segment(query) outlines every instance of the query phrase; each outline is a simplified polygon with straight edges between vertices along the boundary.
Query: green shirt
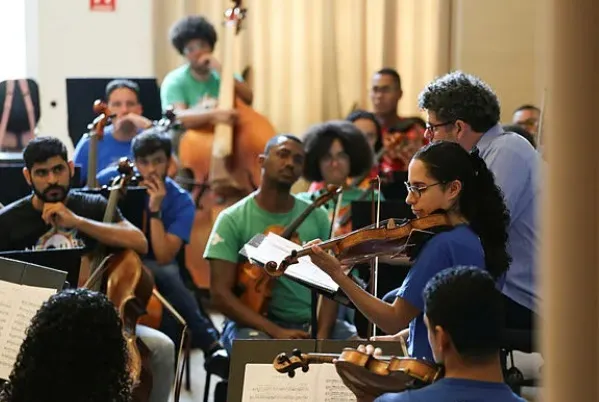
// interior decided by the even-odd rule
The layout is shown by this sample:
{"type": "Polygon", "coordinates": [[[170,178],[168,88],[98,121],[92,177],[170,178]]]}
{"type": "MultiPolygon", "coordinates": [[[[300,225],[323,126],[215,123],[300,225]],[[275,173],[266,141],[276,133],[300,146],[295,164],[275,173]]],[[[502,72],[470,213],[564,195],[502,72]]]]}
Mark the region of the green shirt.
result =
{"type": "MultiPolygon", "coordinates": [[[[294,206],[290,212],[276,214],[268,212],[259,207],[254,198],[254,192],[223,211],[219,214],[207,243],[204,255],[204,259],[219,259],[235,263],[243,262],[245,258],[238,254],[240,249],[252,238],[259,233],[264,233],[269,226],[276,225],[284,227],[288,225],[311,204],[296,197],[294,206]]],[[[309,322],[311,315],[311,293],[309,289],[284,277],[277,279],[273,287],[268,313],[278,319],[290,323],[300,323],[309,322]]],[[[297,230],[300,240],[304,243],[317,238],[324,240],[328,239],[329,227],[329,221],[326,211],[322,208],[318,208],[310,213],[297,230]]]]}
{"type": "MultiPolygon", "coordinates": [[[[220,85],[220,74],[212,69],[209,79],[205,81],[199,81],[191,74],[191,70],[188,64],[185,64],[168,73],[164,79],[160,88],[161,102],[163,110],[175,103],[185,103],[189,108],[196,107],[202,109],[214,109],[218,100],[220,85]]],[[[236,80],[242,81],[242,77],[235,75],[236,80]]]]}

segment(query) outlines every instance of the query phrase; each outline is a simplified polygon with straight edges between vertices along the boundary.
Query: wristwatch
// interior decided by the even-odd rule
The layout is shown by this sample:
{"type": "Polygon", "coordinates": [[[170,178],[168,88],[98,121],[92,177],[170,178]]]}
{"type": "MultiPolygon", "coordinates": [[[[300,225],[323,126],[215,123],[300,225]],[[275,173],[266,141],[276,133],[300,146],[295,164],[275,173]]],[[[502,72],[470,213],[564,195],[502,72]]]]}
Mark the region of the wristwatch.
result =
{"type": "Polygon", "coordinates": [[[152,218],[161,219],[162,217],[162,215],[161,211],[151,211],[149,212],[149,216],[150,220],[152,218]]]}

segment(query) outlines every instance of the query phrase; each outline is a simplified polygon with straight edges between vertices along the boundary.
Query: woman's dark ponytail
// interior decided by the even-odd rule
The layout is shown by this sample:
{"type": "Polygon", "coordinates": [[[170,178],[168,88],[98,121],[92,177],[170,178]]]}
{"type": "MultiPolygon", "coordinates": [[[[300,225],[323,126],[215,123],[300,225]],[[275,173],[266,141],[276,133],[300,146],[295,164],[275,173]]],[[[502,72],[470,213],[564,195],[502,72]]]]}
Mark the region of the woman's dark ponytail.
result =
{"type": "Polygon", "coordinates": [[[478,234],[485,252],[485,261],[487,269],[496,279],[506,272],[511,262],[511,258],[507,251],[507,244],[508,240],[507,229],[510,219],[509,213],[504,201],[502,192],[496,184],[494,176],[477,150],[470,153],[470,157],[474,172],[473,177],[474,181],[471,190],[463,193],[460,199],[460,211],[469,220],[471,228],[478,234]]]}
{"type": "Polygon", "coordinates": [[[485,254],[485,262],[487,271],[496,279],[506,272],[512,260],[507,251],[507,230],[510,218],[501,191],[495,183],[494,176],[480,156],[478,150],[469,153],[456,143],[444,141],[439,141],[425,146],[415,154],[414,158],[420,160],[426,164],[429,174],[441,183],[449,183],[455,180],[462,181],[462,190],[459,200],[459,211],[468,221],[471,228],[480,238],[485,254]]]}

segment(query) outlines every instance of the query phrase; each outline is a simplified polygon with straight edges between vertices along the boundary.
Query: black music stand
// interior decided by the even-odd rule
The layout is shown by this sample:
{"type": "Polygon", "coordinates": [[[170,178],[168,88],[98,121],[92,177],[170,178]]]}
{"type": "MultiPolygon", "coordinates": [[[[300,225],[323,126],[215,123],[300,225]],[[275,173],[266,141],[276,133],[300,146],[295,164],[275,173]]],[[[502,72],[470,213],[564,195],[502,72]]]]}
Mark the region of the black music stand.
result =
{"type": "Polygon", "coordinates": [[[143,107],[143,115],[152,121],[159,120],[162,116],[162,111],[160,97],[159,88],[156,78],[141,78],[116,77],[112,78],[66,78],[68,125],[69,135],[75,145],[76,145],[84,133],[88,131],[87,126],[96,116],[93,110],[93,104],[96,99],[105,99],[105,89],[107,84],[115,78],[124,78],[136,82],[140,88],[140,102],[143,107]]]}
{"type": "MultiPolygon", "coordinates": [[[[24,178],[22,170],[25,164],[20,164],[10,164],[0,165],[0,182],[2,185],[0,188],[0,203],[6,206],[7,205],[24,197],[32,193],[32,189],[31,188],[24,178]]],[[[71,188],[75,188],[79,187],[80,179],[80,167],[76,166],[74,174],[71,180],[71,188]]]]}
{"type": "MultiPolygon", "coordinates": [[[[127,191],[125,196],[119,198],[118,207],[122,215],[126,219],[142,231],[144,231],[144,214],[147,204],[147,192],[145,187],[127,187],[127,191]]],[[[75,191],[90,194],[100,194],[108,200],[109,194],[109,190],[105,188],[96,189],[82,188],[75,191]]]]}
{"type": "Polygon", "coordinates": [[[57,270],[66,272],[66,279],[65,288],[77,288],[80,271],[81,258],[85,250],[84,248],[72,248],[70,249],[57,249],[35,250],[26,250],[6,251],[0,252],[0,258],[7,258],[29,264],[33,264],[50,268],[57,270]]]}

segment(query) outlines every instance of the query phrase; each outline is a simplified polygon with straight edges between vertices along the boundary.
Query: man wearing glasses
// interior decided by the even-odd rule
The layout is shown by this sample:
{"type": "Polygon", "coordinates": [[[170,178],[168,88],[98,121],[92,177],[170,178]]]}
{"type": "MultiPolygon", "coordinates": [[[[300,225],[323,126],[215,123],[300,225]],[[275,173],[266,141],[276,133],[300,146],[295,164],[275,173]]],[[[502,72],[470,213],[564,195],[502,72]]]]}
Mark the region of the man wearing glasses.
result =
{"type": "Polygon", "coordinates": [[[428,85],[419,96],[419,107],[427,111],[428,121],[425,135],[430,141],[447,140],[457,142],[468,150],[477,149],[489,168],[493,172],[497,184],[503,193],[506,204],[510,212],[510,224],[508,229],[509,243],[508,250],[513,260],[506,276],[505,284],[502,290],[506,305],[506,328],[530,330],[536,317],[538,298],[536,284],[538,244],[537,233],[537,201],[539,194],[539,173],[540,159],[534,148],[522,137],[514,133],[504,131],[499,123],[500,109],[498,100],[492,89],[479,78],[460,72],[453,72],[435,80],[428,85]]]}

